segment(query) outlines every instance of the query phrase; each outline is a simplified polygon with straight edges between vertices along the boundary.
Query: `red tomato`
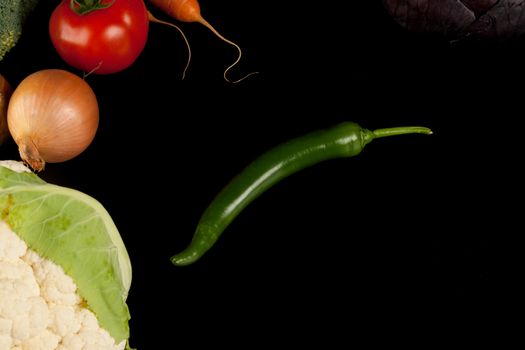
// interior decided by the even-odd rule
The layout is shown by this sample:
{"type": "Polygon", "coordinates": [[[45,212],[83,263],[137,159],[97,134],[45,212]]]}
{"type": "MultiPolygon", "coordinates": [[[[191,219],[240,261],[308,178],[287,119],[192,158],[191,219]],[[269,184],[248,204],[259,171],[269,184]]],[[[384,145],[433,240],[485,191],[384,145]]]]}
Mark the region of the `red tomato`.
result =
{"type": "Polygon", "coordinates": [[[82,15],[78,14],[70,8],[71,0],[63,0],[53,12],[50,19],[49,30],[52,42],[59,54],[68,64],[85,72],[92,72],[98,74],[107,74],[120,71],[130,66],[136,59],[144,48],[147,39],[149,22],[148,13],[144,4],[143,0],[101,0],[102,4],[109,4],[113,2],[109,7],[95,10],[82,15]]]}

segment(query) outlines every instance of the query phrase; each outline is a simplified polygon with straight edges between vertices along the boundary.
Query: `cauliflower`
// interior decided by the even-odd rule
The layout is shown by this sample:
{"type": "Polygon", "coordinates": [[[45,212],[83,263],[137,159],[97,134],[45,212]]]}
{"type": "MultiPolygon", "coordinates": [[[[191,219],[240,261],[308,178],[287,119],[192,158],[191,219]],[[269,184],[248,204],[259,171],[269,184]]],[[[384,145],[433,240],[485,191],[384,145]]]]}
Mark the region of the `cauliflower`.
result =
{"type": "Polygon", "coordinates": [[[0,350],[123,350],[126,344],[123,340],[118,346],[108,332],[100,327],[94,313],[84,307],[82,300],[76,292],[77,288],[71,277],[67,276],[61,267],[41,257],[27,246],[9,227],[5,222],[0,221],[0,350]]]}
{"type": "Polygon", "coordinates": [[[46,183],[19,162],[0,161],[0,350],[129,350],[129,311],[126,301],[131,282],[131,264],[124,244],[111,218],[99,202],[80,192],[46,183]]]}

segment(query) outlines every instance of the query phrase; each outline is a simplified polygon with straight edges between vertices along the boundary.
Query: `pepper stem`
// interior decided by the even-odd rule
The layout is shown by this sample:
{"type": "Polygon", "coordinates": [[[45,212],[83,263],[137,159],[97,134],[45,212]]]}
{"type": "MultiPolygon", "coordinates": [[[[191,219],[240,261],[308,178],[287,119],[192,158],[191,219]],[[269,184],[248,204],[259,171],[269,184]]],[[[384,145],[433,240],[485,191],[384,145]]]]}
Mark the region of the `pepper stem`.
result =
{"type": "Polygon", "coordinates": [[[364,143],[365,145],[372,141],[373,139],[392,136],[407,134],[411,134],[416,133],[429,135],[433,133],[430,128],[425,127],[415,126],[409,126],[405,127],[401,127],[385,128],[377,129],[372,131],[363,129],[364,133],[363,138],[364,136],[364,143]]]}
{"type": "Polygon", "coordinates": [[[431,129],[425,127],[415,126],[410,127],[401,127],[387,128],[377,129],[372,131],[374,138],[378,138],[398,135],[415,133],[431,135],[432,133],[431,129]]]}

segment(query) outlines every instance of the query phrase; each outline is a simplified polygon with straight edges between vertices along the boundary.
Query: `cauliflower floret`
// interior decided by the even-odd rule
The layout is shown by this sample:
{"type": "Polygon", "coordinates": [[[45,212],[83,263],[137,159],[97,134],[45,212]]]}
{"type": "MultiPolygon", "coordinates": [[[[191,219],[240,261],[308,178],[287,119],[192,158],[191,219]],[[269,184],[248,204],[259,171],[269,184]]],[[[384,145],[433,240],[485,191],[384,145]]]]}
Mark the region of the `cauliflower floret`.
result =
{"type": "Polygon", "coordinates": [[[118,346],[108,332],[100,327],[95,315],[83,306],[82,300],[76,292],[76,286],[73,280],[65,274],[62,268],[52,262],[41,257],[27,246],[9,227],[5,222],[0,221],[0,350],[123,350],[126,344],[123,340],[118,346]]]}
{"type": "Polygon", "coordinates": [[[2,166],[10,169],[14,171],[19,173],[23,173],[25,172],[30,173],[31,171],[24,163],[20,161],[8,160],[4,160],[0,161],[0,166],[2,166]]]}
{"type": "Polygon", "coordinates": [[[7,295],[15,295],[19,298],[27,298],[39,295],[39,287],[33,276],[33,272],[30,266],[24,263],[20,258],[16,260],[8,261],[0,261],[0,297],[10,297],[7,295]]]}
{"type": "Polygon", "coordinates": [[[0,244],[0,261],[10,261],[17,260],[26,253],[27,249],[27,245],[24,241],[20,239],[15,239],[18,237],[12,237],[13,235],[8,233],[9,229],[6,223],[0,220],[0,232],[7,232],[3,235],[2,244],[0,244]]]}
{"type": "Polygon", "coordinates": [[[12,340],[11,336],[1,335],[0,336],[0,350],[11,350],[12,340]]]}
{"type": "Polygon", "coordinates": [[[46,329],[48,321],[48,309],[44,300],[40,297],[33,297],[26,299],[21,299],[14,297],[11,300],[14,306],[13,310],[16,310],[16,314],[10,313],[4,313],[4,317],[7,316],[7,317],[11,316],[13,323],[11,334],[15,340],[23,341],[36,336],[46,329]]]}
{"type": "Polygon", "coordinates": [[[57,335],[46,329],[41,332],[36,336],[29,339],[22,344],[22,350],[53,350],[57,348],[61,338],[57,335]]]}
{"type": "Polygon", "coordinates": [[[61,344],[57,349],[58,350],[83,350],[84,345],[84,341],[79,337],[75,334],[69,334],[65,336],[64,337],[61,344]]]}
{"type": "Polygon", "coordinates": [[[40,293],[46,300],[48,302],[65,305],[75,305],[80,303],[80,298],[76,293],[76,286],[72,278],[66,275],[61,267],[48,260],[43,259],[34,251],[28,250],[23,259],[27,264],[31,265],[36,281],[41,286],[40,293]]]}
{"type": "MultiPolygon", "coordinates": [[[[83,339],[84,343],[84,350],[96,350],[101,349],[107,342],[113,341],[109,334],[109,333],[100,334],[97,320],[94,314],[88,310],[84,309],[79,312],[79,313],[82,324],[81,331],[77,334],[83,339]]],[[[125,341],[123,343],[117,346],[119,350],[125,348],[125,341]]]]}
{"type": "Polygon", "coordinates": [[[2,336],[9,335],[11,331],[12,327],[12,320],[10,320],[3,318],[0,317],[0,336],[2,336]]]}
{"type": "Polygon", "coordinates": [[[78,311],[74,307],[66,305],[51,305],[50,308],[51,319],[50,328],[54,333],[60,335],[62,338],[68,334],[76,334],[81,329],[81,324],[78,315],[77,316],[78,311]]]}

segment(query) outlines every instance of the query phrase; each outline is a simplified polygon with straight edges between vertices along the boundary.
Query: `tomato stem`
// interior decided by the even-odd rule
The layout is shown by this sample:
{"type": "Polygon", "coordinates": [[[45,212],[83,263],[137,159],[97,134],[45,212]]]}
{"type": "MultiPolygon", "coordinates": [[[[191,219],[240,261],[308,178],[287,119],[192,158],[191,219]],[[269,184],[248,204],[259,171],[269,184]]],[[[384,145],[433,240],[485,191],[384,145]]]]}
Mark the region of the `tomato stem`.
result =
{"type": "Polygon", "coordinates": [[[105,0],[70,0],[70,7],[76,14],[80,15],[84,15],[94,11],[107,8],[113,5],[115,0],[108,2],[105,0]]]}

